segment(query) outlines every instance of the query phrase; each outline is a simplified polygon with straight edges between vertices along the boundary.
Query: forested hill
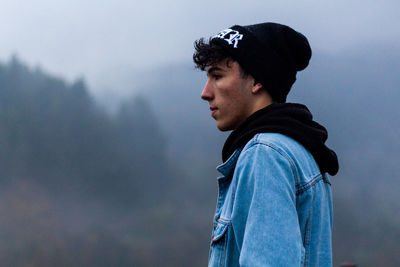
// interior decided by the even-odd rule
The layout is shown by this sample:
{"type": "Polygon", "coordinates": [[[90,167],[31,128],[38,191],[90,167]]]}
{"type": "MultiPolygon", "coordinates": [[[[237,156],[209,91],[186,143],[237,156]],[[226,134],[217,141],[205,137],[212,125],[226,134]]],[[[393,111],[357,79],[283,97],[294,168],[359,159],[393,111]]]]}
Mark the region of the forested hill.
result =
{"type": "MultiPolygon", "coordinates": [[[[160,253],[159,249],[165,247],[166,233],[177,228],[170,228],[181,205],[174,199],[182,185],[175,183],[180,176],[177,168],[166,159],[166,139],[158,124],[157,119],[145,98],[136,96],[122,104],[116,115],[106,114],[95,102],[89,93],[82,79],[71,84],[45,73],[38,68],[30,69],[14,56],[7,64],[0,63],[0,226],[2,237],[0,243],[0,265],[5,266],[154,266],[169,257],[167,251],[160,253]]],[[[162,266],[175,266],[184,264],[185,260],[174,256],[170,263],[162,266]]],[[[175,235],[176,246],[185,245],[180,241],[186,234],[186,230],[175,235]]],[[[181,227],[179,220],[174,227],[181,227]]]]}
{"type": "Polygon", "coordinates": [[[167,174],[165,154],[165,139],[158,125],[157,120],[145,99],[137,97],[123,104],[116,116],[111,117],[99,108],[88,93],[84,81],[79,80],[71,84],[45,74],[39,69],[32,71],[22,64],[15,57],[6,65],[0,65],[0,102],[1,160],[1,181],[6,184],[28,181],[44,186],[51,194],[57,195],[72,191],[80,197],[113,201],[119,205],[131,205],[140,200],[146,186],[160,182],[160,176],[167,174]],[[158,168],[148,168],[150,162],[158,168]]]}

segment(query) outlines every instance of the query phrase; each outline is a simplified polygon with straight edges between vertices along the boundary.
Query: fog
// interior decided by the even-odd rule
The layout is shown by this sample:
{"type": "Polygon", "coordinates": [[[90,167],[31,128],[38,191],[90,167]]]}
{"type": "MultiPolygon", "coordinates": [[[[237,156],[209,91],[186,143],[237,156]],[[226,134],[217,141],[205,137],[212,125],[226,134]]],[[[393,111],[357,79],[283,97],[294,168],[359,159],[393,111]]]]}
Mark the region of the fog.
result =
{"type": "Polygon", "coordinates": [[[255,23],[267,20],[286,23],[307,35],[313,48],[313,56],[307,69],[299,73],[287,101],[305,103],[319,122],[328,128],[328,144],[339,154],[340,172],[331,179],[334,199],[334,267],[345,261],[357,262],[360,266],[399,266],[400,208],[398,201],[400,148],[399,69],[400,45],[399,34],[398,3],[394,1],[327,1],[323,4],[315,1],[296,2],[282,1],[278,3],[248,1],[245,6],[237,1],[189,3],[185,2],[113,2],[39,1],[28,3],[20,1],[0,1],[0,8],[0,32],[0,227],[3,237],[0,242],[0,266],[206,266],[217,188],[215,167],[221,163],[221,149],[227,134],[218,131],[208,109],[208,104],[200,99],[200,93],[205,81],[205,74],[195,69],[191,60],[194,39],[208,36],[230,25],[255,23]]]}

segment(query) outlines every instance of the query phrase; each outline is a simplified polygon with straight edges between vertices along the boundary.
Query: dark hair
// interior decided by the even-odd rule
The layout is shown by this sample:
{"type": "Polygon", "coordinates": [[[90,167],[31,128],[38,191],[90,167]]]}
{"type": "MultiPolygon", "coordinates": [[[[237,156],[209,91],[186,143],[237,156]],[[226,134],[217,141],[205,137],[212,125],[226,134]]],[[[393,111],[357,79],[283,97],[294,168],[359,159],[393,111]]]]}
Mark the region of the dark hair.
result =
{"type": "Polygon", "coordinates": [[[204,71],[207,67],[215,64],[227,58],[231,58],[227,51],[220,46],[216,45],[211,42],[211,38],[207,41],[203,38],[198,39],[200,40],[196,40],[194,44],[195,52],[193,55],[193,60],[197,68],[204,71]]]}
{"type": "MultiPolygon", "coordinates": [[[[194,45],[195,49],[195,53],[193,55],[193,60],[197,68],[203,71],[209,66],[216,64],[226,59],[228,59],[226,63],[228,67],[230,62],[235,60],[224,48],[211,42],[211,38],[207,41],[203,38],[198,39],[200,40],[195,41],[194,45]]],[[[239,68],[241,76],[244,78],[249,75],[239,64],[240,68],[239,68]]]]}

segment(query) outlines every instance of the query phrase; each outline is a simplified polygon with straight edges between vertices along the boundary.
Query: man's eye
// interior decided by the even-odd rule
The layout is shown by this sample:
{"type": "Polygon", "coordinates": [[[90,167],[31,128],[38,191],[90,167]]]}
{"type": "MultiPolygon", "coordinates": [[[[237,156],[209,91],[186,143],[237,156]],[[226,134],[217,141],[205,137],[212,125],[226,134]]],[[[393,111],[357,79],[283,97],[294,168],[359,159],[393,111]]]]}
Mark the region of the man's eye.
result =
{"type": "Polygon", "coordinates": [[[214,79],[217,80],[221,78],[223,76],[219,75],[214,75],[214,79]]]}

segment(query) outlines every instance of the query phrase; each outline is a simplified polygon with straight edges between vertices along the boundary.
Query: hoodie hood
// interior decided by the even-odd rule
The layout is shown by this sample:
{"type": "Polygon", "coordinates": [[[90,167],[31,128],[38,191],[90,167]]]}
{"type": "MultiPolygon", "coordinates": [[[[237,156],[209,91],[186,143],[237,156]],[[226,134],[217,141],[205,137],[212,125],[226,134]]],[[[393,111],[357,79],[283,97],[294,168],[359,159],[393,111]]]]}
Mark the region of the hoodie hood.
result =
{"type": "Polygon", "coordinates": [[[250,116],[235,129],[228,137],[224,145],[222,153],[222,159],[224,163],[235,150],[242,147],[258,133],[280,133],[292,138],[301,144],[312,154],[320,169],[321,173],[327,172],[331,175],[335,175],[339,168],[336,153],[325,145],[328,135],[327,131],[324,127],[313,120],[312,115],[306,106],[301,104],[287,103],[275,103],[257,111],[250,116]]]}

